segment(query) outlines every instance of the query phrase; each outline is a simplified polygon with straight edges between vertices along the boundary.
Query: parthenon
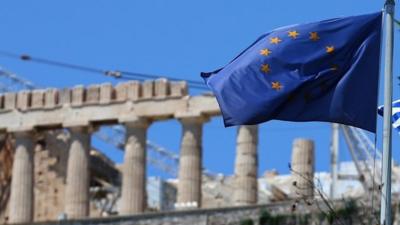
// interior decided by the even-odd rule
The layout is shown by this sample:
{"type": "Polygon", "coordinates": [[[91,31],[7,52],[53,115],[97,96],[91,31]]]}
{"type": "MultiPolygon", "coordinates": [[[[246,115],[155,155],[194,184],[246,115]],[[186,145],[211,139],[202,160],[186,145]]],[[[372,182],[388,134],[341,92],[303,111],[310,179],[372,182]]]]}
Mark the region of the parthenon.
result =
{"type": "MultiPolygon", "coordinates": [[[[6,93],[0,96],[0,132],[11,135],[15,143],[14,159],[12,167],[10,195],[7,210],[3,208],[0,212],[11,223],[33,222],[38,199],[35,199],[34,192],[35,179],[39,179],[35,173],[34,159],[40,152],[41,144],[37,141],[47,135],[54,135],[63,131],[68,132],[68,140],[62,147],[68,149],[65,162],[53,162],[65,168],[65,188],[63,187],[64,204],[63,211],[67,219],[87,218],[90,214],[90,166],[91,133],[97,130],[101,125],[121,124],[126,127],[126,136],[124,164],[122,168],[121,201],[119,215],[129,215],[143,213],[146,205],[146,135],[148,127],[160,120],[176,119],[181,123],[182,129],[176,209],[202,208],[202,127],[211,117],[220,115],[218,104],[212,95],[189,96],[186,82],[171,82],[165,79],[143,81],[143,83],[132,81],[118,84],[114,87],[108,83],[86,87],[79,86],[69,89],[49,89],[6,93]]],[[[236,205],[257,205],[257,179],[258,158],[257,154],[258,126],[240,126],[237,132],[237,142],[233,198],[236,205]]],[[[313,159],[313,145],[305,145],[306,150],[302,151],[302,145],[295,144],[295,149],[313,159]]],[[[313,173],[313,164],[303,163],[308,168],[302,168],[302,161],[294,159],[300,169],[313,173]]],[[[50,219],[54,220],[57,215],[53,215],[50,219]]]]}

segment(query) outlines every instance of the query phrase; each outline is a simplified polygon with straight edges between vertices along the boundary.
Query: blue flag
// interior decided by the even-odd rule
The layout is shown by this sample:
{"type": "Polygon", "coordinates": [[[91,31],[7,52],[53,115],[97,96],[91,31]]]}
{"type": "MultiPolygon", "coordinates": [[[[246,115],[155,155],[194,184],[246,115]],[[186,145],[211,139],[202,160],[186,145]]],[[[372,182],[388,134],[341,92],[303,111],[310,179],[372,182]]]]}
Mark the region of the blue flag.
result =
{"type": "MultiPolygon", "coordinates": [[[[392,123],[393,129],[394,127],[399,134],[400,134],[400,99],[393,102],[392,103],[392,123]]],[[[384,106],[380,106],[379,108],[378,106],[378,113],[379,115],[383,116],[383,114],[384,106]]]]}
{"type": "Polygon", "coordinates": [[[275,119],[289,121],[326,121],[349,125],[375,132],[380,54],[382,12],[371,14],[326,20],[318,22],[279,28],[263,35],[228,64],[224,67],[213,72],[201,74],[215,95],[221,109],[224,120],[225,126],[242,125],[251,125],[275,119]]]}

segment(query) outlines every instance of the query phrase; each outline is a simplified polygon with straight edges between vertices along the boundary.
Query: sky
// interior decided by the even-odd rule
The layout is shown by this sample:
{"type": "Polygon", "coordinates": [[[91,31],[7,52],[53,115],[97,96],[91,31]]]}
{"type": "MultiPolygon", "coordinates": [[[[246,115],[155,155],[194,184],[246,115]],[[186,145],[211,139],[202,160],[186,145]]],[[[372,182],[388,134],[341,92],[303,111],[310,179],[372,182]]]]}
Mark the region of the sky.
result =
{"type": "MultiPolygon", "coordinates": [[[[340,0],[330,1],[311,0],[295,1],[282,1],[258,0],[248,1],[220,0],[186,1],[182,0],[110,1],[101,0],[35,1],[12,0],[14,1],[0,1],[0,50],[18,53],[23,53],[42,58],[99,68],[169,76],[201,81],[199,74],[203,71],[212,71],[227,63],[262,34],[277,27],[326,19],[335,17],[356,15],[379,11],[383,6],[383,1],[340,0]]],[[[276,170],[281,174],[289,173],[288,164],[291,159],[291,151],[293,140],[300,137],[314,140],[316,148],[316,171],[329,171],[329,150],[331,130],[330,124],[318,122],[299,123],[276,121],[271,121],[260,125],[259,136],[259,173],[260,177],[266,170],[276,170]]],[[[115,84],[120,81],[96,74],[11,59],[0,56],[0,67],[13,72],[41,87],[71,87],[75,85],[111,82],[115,84]]],[[[214,173],[232,174],[234,168],[236,127],[224,128],[221,117],[214,117],[205,125],[203,132],[203,167],[214,173]]],[[[178,153],[181,134],[181,126],[177,120],[153,123],[148,132],[148,139],[169,150],[178,153]]],[[[103,151],[119,164],[123,161],[123,153],[112,146],[93,138],[92,144],[103,151]]],[[[393,155],[397,162],[400,158],[400,140],[397,133],[393,133],[393,155]]],[[[350,159],[347,147],[341,135],[339,159],[345,161],[350,159]]],[[[150,165],[147,172],[151,176],[169,177],[165,173],[150,165]]],[[[400,75],[397,62],[399,47],[395,45],[395,76],[400,75]]],[[[381,138],[382,119],[378,119],[378,138],[381,138]]],[[[399,89],[395,78],[394,97],[399,98],[399,89]]],[[[192,95],[202,94],[200,90],[189,90],[192,95]]],[[[399,40],[399,32],[396,27],[395,41],[399,40]]],[[[379,96],[382,104],[383,96],[379,96]]],[[[379,140],[378,148],[382,148],[379,140]]]]}

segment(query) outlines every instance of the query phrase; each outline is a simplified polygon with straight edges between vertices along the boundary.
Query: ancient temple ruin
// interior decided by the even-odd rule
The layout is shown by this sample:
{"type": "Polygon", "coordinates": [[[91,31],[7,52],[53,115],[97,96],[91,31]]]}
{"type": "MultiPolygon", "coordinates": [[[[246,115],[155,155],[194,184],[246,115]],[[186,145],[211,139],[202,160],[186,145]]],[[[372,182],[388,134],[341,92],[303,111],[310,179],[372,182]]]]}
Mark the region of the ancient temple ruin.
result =
{"type": "MultiPolygon", "coordinates": [[[[175,208],[179,210],[187,208],[202,208],[202,126],[212,117],[221,115],[215,96],[209,95],[189,96],[186,82],[173,82],[163,79],[143,82],[131,81],[113,86],[108,83],[86,87],[79,86],[69,89],[49,89],[6,93],[0,96],[0,125],[2,148],[0,152],[0,221],[7,223],[26,223],[37,221],[102,217],[102,212],[91,203],[91,187],[102,187],[117,186],[121,187],[121,202],[118,215],[130,215],[143,213],[146,209],[146,135],[148,127],[159,121],[175,119],[182,124],[181,144],[175,208]],[[120,124],[126,128],[124,165],[119,169],[108,159],[91,147],[91,135],[102,125],[120,124]]],[[[258,192],[257,178],[258,162],[257,150],[258,140],[258,126],[240,126],[237,132],[237,144],[235,166],[233,202],[238,206],[251,206],[257,204],[258,192]]],[[[312,141],[300,139],[294,143],[294,166],[312,178],[314,171],[314,146],[312,141]]],[[[285,194],[276,189],[277,195],[286,199],[285,194]]],[[[311,184],[307,193],[313,193],[311,184]]]]}

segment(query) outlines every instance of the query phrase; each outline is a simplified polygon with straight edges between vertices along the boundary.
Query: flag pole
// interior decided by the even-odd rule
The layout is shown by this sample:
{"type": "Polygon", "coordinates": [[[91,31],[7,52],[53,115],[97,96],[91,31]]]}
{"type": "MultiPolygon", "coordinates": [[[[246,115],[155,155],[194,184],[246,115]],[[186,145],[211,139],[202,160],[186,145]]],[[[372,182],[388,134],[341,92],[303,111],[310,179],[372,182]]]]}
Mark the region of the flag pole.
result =
{"type": "Polygon", "coordinates": [[[393,62],[393,30],[394,24],[393,20],[395,3],[394,0],[386,0],[384,9],[385,23],[385,44],[384,67],[384,112],[383,135],[382,181],[381,209],[380,214],[380,225],[391,225],[391,167],[392,149],[391,142],[392,130],[391,126],[392,108],[392,84],[393,62]]]}

